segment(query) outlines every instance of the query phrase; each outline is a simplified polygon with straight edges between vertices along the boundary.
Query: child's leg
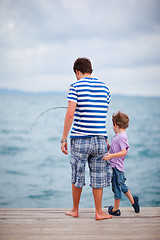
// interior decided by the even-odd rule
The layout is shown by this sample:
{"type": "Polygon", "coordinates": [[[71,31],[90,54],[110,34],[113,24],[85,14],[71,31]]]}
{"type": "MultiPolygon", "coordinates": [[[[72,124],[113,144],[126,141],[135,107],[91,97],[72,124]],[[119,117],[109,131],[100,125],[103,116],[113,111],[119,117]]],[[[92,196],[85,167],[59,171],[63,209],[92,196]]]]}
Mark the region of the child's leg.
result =
{"type": "Polygon", "coordinates": [[[126,194],[125,192],[125,194],[133,206],[134,202],[134,199],[129,189],[126,194]]]}
{"type": "Polygon", "coordinates": [[[127,192],[124,192],[127,197],[131,203],[131,204],[137,214],[138,213],[140,212],[139,202],[138,204],[139,201],[139,198],[136,196],[132,196],[132,195],[129,189],[128,190],[127,192]]]}
{"type": "Polygon", "coordinates": [[[121,188],[119,184],[118,183],[118,170],[115,168],[113,168],[112,184],[112,190],[114,194],[114,206],[112,210],[113,212],[119,209],[120,201],[122,197],[121,188]]]}
{"type": "Polygon", "coordinates": [[[139,200],[140,199],[136,196],[133,197],[129,189],[126,194],[125,192],[125,194],[131,203],[133,208],[134,208],[135,212],[138,213],[140,212],[139,202],[138,204],[139,200]]]}
{"type": "Polygon", "coordinates": [[[120,201],[122,199],[114,199],[114,207],[112,211],[114,212],[115,211],[119,209],[120,201]]]}
{"type": "Polygon", "coordinates": [[[125,194],[133,206],[134,202],[134,199],[128,187],[125,183],[126,179],[124,173],[121,173],[122,176],[121,187],[122,192],[125,194]]]}

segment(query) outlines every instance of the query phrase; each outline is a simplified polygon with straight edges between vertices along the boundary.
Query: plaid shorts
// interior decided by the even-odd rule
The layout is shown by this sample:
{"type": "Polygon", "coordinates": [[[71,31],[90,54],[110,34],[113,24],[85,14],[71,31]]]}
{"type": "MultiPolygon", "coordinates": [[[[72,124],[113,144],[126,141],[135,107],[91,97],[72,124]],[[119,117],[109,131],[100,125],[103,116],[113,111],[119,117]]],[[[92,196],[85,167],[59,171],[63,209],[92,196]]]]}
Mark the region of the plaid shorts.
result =
{"type": "Polygon", "coordinates": [[[71,138],[71,162],[70,160],[72,171],[72,185],[73,183],[76,188],[81,188],[86,185],[85,184],[85,170],[86,162],[88,162],[89,169],[90,173],[90,186],[93,188],[103,188],[109,186],[110,186],[111,177],[112,173],[112,169],[109,163],[104,160],[103,161],[103,157],[107,151],[107,147],[106,138],[102,136],[93,136],[95,137],[79,138],[71,138]]]}

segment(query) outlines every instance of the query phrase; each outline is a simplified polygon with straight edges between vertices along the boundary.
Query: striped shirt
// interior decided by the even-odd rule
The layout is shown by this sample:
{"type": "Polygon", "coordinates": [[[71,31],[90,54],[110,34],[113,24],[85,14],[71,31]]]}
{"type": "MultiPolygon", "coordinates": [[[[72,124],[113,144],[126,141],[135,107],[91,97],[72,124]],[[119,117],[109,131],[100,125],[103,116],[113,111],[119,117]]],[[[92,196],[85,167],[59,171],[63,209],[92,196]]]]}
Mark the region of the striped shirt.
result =
{"type": "Polygon", "coordinates": [[[111,98],[110,92],[107,86],[103,82],[96,78],[83,78],[72,84],[71,83],[70,89],[67,96],[67,100],[70,101],[77,103],[75,111],[73,125],[70,136],[72,138],[89,137],[98,135],[99,136],[106,136],[107,138],[106,121],[108,108],[111,98]]]}

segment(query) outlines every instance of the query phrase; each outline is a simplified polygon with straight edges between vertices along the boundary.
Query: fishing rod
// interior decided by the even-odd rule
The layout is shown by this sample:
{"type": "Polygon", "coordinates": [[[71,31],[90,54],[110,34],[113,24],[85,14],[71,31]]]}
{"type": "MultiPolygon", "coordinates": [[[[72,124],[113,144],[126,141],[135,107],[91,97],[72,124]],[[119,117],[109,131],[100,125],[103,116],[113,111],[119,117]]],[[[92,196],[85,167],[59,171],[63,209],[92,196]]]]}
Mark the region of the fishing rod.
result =
{"type": "Polygon", "coordinates": [[[47,112],[51,110],[62,109],[62,108],[65,109],[63,108],[67,109],[67,107],[53,107],[51,108],[50,108],[41,113],[35,120],[32,125],[30,129],[32,130],[35,124],[39,118],[47,112]]]}

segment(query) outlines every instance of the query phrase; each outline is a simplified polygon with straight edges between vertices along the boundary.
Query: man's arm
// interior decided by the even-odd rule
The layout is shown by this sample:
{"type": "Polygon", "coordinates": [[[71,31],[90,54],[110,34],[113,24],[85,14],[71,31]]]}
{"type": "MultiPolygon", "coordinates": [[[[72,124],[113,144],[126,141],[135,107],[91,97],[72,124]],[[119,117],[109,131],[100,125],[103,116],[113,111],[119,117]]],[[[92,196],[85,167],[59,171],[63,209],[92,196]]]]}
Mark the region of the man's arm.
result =
{"type": "MultiPolygon", "coordinates": [[[[72,125],[73,120],[76,107],[76,105],[77,103],[69,101],[68,102],[68,106],[67,111],[65,117],[64,126],[62,140],[67,140],[67,137],[69,132],[72,125]]],[[[61,149],[64,154],[68,154],[67,147],[67,142],[63,142],[62,144],[61,142],[61,149]]]]}
{"type": "Polygon", "coordinates": [[[116,158],[126,156],[127,152],[127,149],[126,148],[121,151],[116,153],[110,154],[111,153],[106,153],[106,155],[102,158],[106,161],[108,161],[112,158],[116,158]]]}

